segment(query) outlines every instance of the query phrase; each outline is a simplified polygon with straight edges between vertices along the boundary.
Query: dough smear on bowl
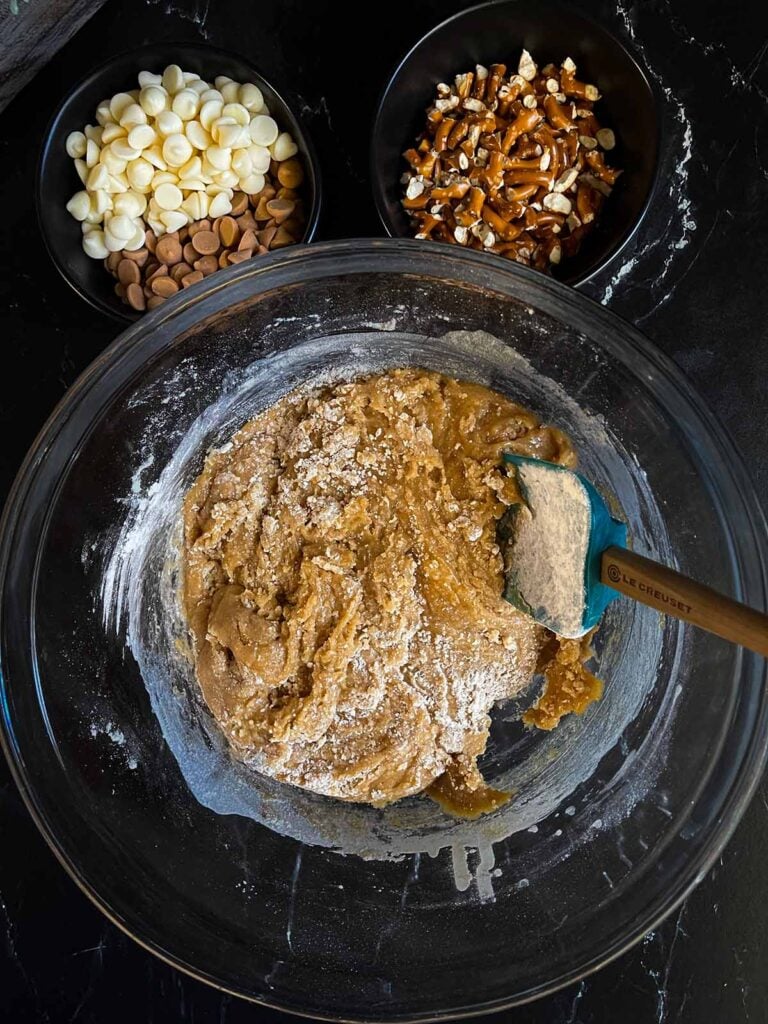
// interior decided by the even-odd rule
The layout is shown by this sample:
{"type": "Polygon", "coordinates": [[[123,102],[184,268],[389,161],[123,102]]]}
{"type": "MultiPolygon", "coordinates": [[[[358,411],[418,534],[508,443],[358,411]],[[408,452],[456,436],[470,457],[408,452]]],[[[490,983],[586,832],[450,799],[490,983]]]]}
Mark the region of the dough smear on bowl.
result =
{"type": "Polygon", "coordinates": [[[527,689],[537,670],[546,672],[544,692],[529,721],[550,729],[564,712],[582,709],[599,694],[600,684],[583,666],[589,650],[582,642],[559,640],[502,599],[503,564],[496,537],[497,519],[521,496],[500,462],[504,449],[574,466],[576,457],[567,438],[503,396],[484,387],[418,369],[399,369],[316,390],[292,392],[242,427],[225,447],[210,453],[184,504],[183,601],[193,639],[197,677],[206,702],[237,756],[268,776],[337,799],[382,805],[425,790],[453,812],[472,816],[501,805],[509,796],[486,786],[475,763],[487,744],[490,707],[527,689]]]}

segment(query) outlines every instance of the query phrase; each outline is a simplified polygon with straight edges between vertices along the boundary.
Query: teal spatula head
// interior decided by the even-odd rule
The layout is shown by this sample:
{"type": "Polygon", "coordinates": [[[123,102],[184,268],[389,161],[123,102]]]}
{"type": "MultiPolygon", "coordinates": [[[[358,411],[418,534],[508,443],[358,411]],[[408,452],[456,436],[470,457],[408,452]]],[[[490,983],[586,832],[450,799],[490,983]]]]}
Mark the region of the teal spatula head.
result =
{"type": "Polygon", "coordinates": [[[498,534],[505,565],[505,599],[560,636],[571,638],[582,636],[596,625],[606,608],[620,594],[600,581],[601,557],[607,547],[626,547],[627,526],[612,517],[603,499],[591,483],[580,474],[552,463],[504,452],[503,458],[509,472],[515,473],[524,504],[511,506],[499,521],[498,534]]]}

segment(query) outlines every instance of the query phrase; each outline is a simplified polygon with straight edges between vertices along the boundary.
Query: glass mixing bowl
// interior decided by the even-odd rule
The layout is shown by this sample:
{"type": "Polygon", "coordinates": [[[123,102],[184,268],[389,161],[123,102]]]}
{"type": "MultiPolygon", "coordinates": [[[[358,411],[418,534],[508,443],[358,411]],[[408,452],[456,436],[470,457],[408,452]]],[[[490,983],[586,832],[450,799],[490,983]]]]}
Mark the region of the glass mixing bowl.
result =
{"type": "Polygon", "coordinates": [[[281,1008],[333,1019],[403,1020],[457,1016],[514,1004],[563,986],[622,952],[682,899],[716,857],[743,810],[763,765],[768,731],[764,660],[622,599],[611,606],[598,637],[598,667],[606,685],[603,700],[550,734],[523,729],[517,704],[498,708],[484,768],[492,783],[515,792],[511,804],[476,822],[452,820],[426,798],[412,798],[381,811],[329,800],[260,777],[232,760],[202,704],[183,649],[184,629],[175,599],[179,501],[208,448],[291,387],[411,363],[488,383],[572,434],[585,472],[623,509],[635,547],[759,608],[766,604],[765,525],[745,469],[722,431],[679,372],[633,328],[561,284],[486,256],[415,241],[339,241],[298,248],[213,276],[197,294],[182,294],[128,329],[78,380],[50,419],[20,472],[6,510],[2,533],[2,715],[5,751],[35,819],[67,869],[106,914],[149,949],[206,982],[281,1008]]]}

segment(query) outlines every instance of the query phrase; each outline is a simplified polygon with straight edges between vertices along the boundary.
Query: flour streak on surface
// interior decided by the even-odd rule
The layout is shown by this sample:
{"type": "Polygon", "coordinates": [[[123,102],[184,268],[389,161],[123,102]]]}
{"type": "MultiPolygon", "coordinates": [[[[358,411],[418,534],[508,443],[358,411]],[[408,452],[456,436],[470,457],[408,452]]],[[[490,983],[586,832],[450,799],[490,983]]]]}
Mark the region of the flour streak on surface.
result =
{"type": "MultiPolygon", "coordinates": [[[[458,332],[435,338],[384,331],[316,338],[265,357],[242,371],[223,373],[217,383],[205,383],[212,400],[194,420],[179,427],[179,441],[171,458],[152,461],[162,392],[155,383],[146,396],[147,429],[136,456],[139,492],[125,495],[127,515],[117,534],[102,538],[102,613],[105,629],[123,636],[139,667],[165,739],[197,801],[219,814],[240,815],[307,844],[375,860],[397,860],[426,853],[444,862],[461,898],[474,903],[492,901],[501,883],[511,892],[520,876],[534,882],[590,839],[595,814],[576,813],[554,832],[544,825],[589,780],[653,693],[662,656],[662,636],[655,613],[629,602],[616,602],[606,615],[599,668],[607,681],[605,697],[584,716],[570,716],[553,733],[527,733],[514,715],[497,715],[502,728],[517,730],[513,745],[490,743],[483,769],[491,784],[515,793],[512,802],[475,822],[450,818],[426,797],[412,797],[382,809],[328,799],[269,779],[231,757],[226,742],[200,698],[178,596],[181,502],[210,448],[222,446],[243,423],[293,388],[331,383],[398,366],[420,366],[494,387],[567,431],[582,456],[582,469],[625,510],[637,548],[663,559],[672,559],[663,520],[641,468],[599,416],[587,414],[557,382],[543,375],[519,352],[487,334],[458,332]],[[498,850],[510,837],[524,835],[529,851],[511,875],[498,850]]],[[[664,729],[652,729],[641,737],[642,757],[629,750],[601,786],[600,816],[605,828],[619,826],[650,789],[663,759],[664,729]]],[[[165,382],[172,391],[201,387],[193,367],[181,362],[165,382]]],[[[546,341],[542,328],[525,315],[532,360],[546,341]]],[[[671,694],[662,693],[662,720],[670,716],[671,694]]]]}

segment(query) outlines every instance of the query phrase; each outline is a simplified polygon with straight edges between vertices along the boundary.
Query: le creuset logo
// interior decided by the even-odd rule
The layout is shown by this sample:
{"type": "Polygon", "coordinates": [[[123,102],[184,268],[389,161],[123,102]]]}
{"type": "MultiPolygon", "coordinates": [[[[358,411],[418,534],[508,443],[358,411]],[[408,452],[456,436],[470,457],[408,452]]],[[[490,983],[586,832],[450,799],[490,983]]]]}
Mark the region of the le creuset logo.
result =
{"type": "Polygon", "coordinates": [[[691,606],[680,601],[671,595],[655,587],[626,574],[616,564],[610,564],[607,569],[607,576],[612,583],[621,582],[625,585],[653,597],[657,601],[675,608],[687,614],[691,612],[691,606]]]}

